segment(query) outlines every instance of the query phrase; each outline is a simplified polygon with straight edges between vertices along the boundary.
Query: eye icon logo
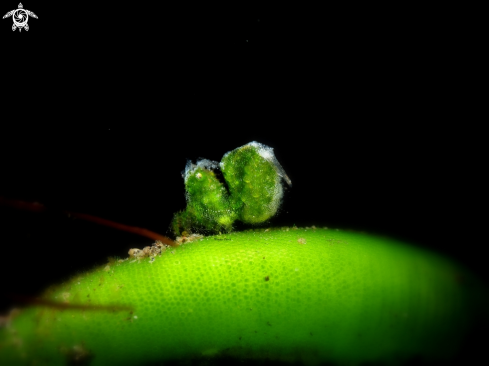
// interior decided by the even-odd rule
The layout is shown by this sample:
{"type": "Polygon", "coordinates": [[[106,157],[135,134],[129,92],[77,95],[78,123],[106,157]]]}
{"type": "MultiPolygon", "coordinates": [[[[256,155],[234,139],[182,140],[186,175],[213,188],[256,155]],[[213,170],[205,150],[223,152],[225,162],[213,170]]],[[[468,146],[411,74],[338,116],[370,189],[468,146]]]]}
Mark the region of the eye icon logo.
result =
{"type": "Polygon", "coordinates": [[[9,12],[5,15],[4,14],[3,19],[12,16],[14,25],[13,23],[12,30],[15,31],[18,27],[19,33],[23,27],[27,32],[29,29],[29,27],[27,23],[30,16],[37,19],[38,17],[32,12],[23,8],[23,4],[19,3],[18,8],[9,12]]]}

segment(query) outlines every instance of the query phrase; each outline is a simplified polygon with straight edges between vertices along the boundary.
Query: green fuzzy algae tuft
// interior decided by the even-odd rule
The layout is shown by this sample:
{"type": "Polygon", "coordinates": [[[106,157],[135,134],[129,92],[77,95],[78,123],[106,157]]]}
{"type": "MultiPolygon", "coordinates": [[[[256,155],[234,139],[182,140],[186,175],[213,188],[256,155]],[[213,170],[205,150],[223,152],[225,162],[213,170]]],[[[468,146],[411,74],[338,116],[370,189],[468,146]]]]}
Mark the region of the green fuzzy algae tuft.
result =
{"type": "Polygon", "coordinates": [[[477,297],[481,288],[475,279],[461,267],[438,255],[386,238],[364,234],[315,228],[253,230],[206,237],[165,251],[161,256],[113,262],[47,290],[43,298],[75,305],[103,305],[109,308],[61,309],[50,307],[33,307],[20,310],[0,332],[0,364],[5,365],[64,365],[78,358],[88,365],[134,365],[175,360],[185,361],[199,359],[214,360],[220,357],[231,357],[237,360],[271,360],[318,364],[328,362],[334,364],[375,362],[403,362],[414,357],[430,360],[449,360],[457,351],[468,327],[478,320],[477,297]]]}

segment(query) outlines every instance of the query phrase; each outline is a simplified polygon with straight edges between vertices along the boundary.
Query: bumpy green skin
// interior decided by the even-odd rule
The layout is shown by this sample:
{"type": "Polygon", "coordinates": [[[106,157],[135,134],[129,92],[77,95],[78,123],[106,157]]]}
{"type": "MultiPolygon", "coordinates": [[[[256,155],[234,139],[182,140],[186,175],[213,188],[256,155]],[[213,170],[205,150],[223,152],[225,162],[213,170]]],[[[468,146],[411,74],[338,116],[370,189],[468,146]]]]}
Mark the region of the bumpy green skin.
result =
{"type": "Polygon", "coordinates": [[[221,168],[231,194],[233,209],[239,212],[239,218],[242,222],[253,224],[264,222],[271,218],[276,212],[280,204],[282,193],[282,187],[280,179],[275,166],[272,161],[266,159],[260,155],[256,146],[249,144],[225,154],[221,162],[221,168]]]}
{"type": "Polygon", "coordinates": [[[230,209],[229,199],[227,191],[223,184],[216,178],[215,173],[211,170],[200,167],[196,167],[186,176],[185,186],[187,194],[187,209],[177,214],[174,219],[174,230],[180,234],[180,227],[199,232],[217,230],[227,232],[231,230],[232,224],[237,218],[235,211],[230,209]]]}
{"type": "Polygon", "coordinates": [[[294,361],[310,364],[351,364],[387,362],[403,362],[412,358],[441,361],[449,359],[455,354],[468,327],[475,321],[480,322],[478,306],[488,306],[480,299],[481,285],[461,267],[442,257],[393,240],[363,234],[320,229],[273,229],[212,236],[168,250],[151,264],[148,258],[140,261],[119,263],[87,273],[47,291],[45,297],[59,301],[67,300],[72,304],[106,304],[133,305],[134,312],[59,310],[39,307],[22,310],[7,328],[0,329],[0,365],[54,365],[65,365],[68,358],[73,358],[73,347],[92,353],[91,365],[135,365],[172,360],[207,359],[211,362],[222,356],[250,359],[294,361]]]}
{"type": "Polygon", "coordinates": [[[238,219],[244,223],[255,224],[265,222],[275,214],[280,204],[283,193],[281,182],[281,177],[284,173],[273,153],[273,149],[256,142],[252,142],[225,154],[220,164],[220,168],[229,190],[216,178],[213,169],[219,169],[218,163],[202,160],[195,165],[189,162],[184,173],[187,204],[186,210],[176,213],[171,225],[174,235],[181,235],[184,231],[191,232],[207,233],[230,232],[234,221],[238,219]]]}

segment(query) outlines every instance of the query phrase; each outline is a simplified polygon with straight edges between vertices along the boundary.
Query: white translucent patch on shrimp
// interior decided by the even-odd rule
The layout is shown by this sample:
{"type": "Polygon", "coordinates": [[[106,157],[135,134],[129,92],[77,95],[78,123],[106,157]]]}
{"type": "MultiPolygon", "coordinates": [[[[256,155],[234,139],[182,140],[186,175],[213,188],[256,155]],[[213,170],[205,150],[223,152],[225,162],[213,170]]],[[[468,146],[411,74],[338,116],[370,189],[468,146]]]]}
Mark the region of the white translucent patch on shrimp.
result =
{"type": "Polygon", "coordinates": [[[277,174],[285,180],[289,186],[292,186],[292,182],[285,172],[283,168],[276,158],[272,148],[263,144],[253,141],[247,145],[254,147],[259,155],[263,158],[271,163],[275,168],[277,174]]]}

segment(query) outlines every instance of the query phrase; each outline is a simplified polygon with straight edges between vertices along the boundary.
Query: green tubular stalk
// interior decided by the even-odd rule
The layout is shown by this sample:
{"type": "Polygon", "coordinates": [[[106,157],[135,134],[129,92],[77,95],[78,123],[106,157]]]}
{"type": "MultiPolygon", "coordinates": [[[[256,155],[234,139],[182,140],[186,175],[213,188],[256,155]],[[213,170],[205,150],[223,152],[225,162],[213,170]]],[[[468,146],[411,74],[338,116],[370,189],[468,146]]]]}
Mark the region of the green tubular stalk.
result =
{"type": "Polygon", "coordinates": [[[0,333],[0,365],[63,365],[78,360],[88,365],[138,365],[154,362],[203,359],[211,361],[230,356],[237,360],[273,360],[318,364],[402,363],[414,358],[441,361],[450,360],[457,352],[466,332],[473,322],[478,322],[481,286],[471,274],[444,257],[386,238],[364,234],[322,229],[288,229],[283,228],[232,233],[208,237],[167,250],[152,262],[147,258],[114,263],[94,270],[47,290],[43,298],[72,305],[114,305],[110,310],[64,309],[37,306],[21,310],[0,333]],[[133,310],[119,308],[115,306],[131,306],[133,310]]]}

